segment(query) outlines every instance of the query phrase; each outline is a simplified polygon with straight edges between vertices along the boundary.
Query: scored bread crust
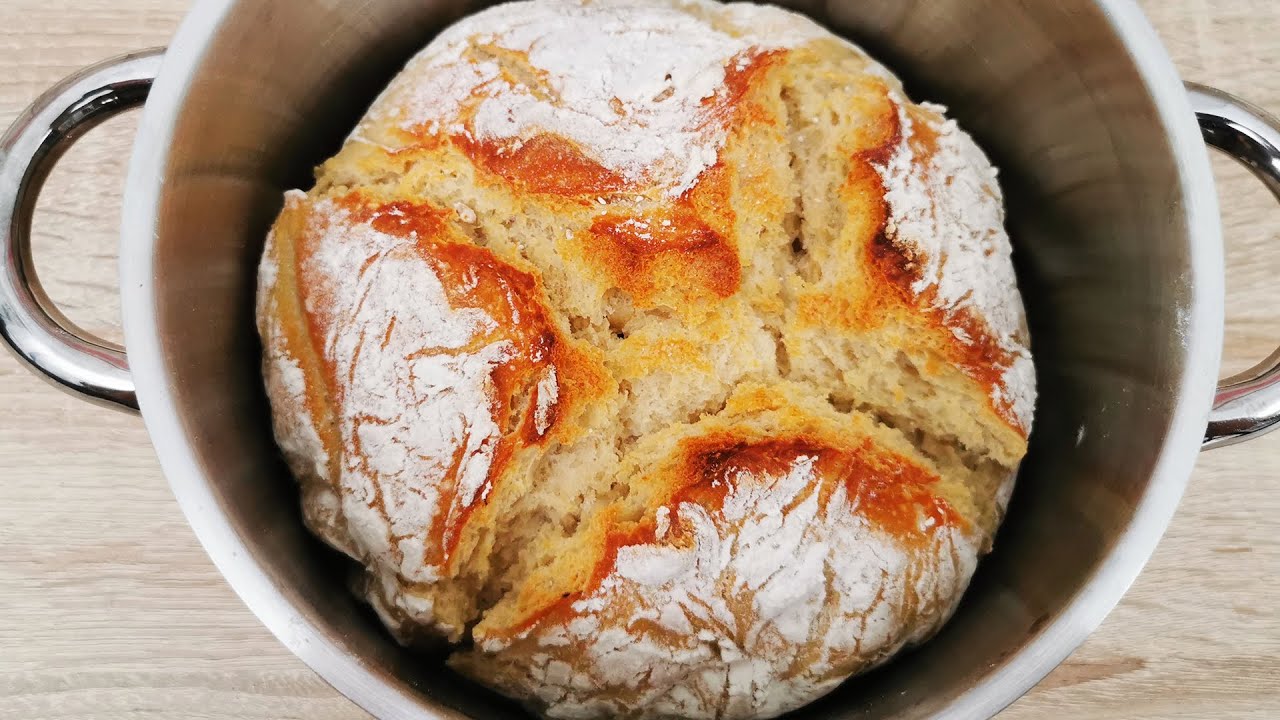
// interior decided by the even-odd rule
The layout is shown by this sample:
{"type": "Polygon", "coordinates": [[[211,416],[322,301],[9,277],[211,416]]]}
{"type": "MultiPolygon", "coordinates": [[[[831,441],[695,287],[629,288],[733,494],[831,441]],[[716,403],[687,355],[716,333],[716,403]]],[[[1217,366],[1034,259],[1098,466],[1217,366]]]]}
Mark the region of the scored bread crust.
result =
{"type": "Polygon", "coordinates": [[[802,705],[932,633],[952,614],[1003,513],[1031,423],[1035,379],[995,172],[977,146],[933,105],[911,103],[895,78],[861,51],[801,17],[770,7],[659,0],[538,0],[486,9],[445,31],[394,80],[309,192],[291,191],[267,242],[260,271],[257,315],[276,437],[303,494],[304,519],[313,532],[366,567],[360,590],[402,643],[463,643],[450,662],[461,671],[551,717],[770,717],[802,705]]]}

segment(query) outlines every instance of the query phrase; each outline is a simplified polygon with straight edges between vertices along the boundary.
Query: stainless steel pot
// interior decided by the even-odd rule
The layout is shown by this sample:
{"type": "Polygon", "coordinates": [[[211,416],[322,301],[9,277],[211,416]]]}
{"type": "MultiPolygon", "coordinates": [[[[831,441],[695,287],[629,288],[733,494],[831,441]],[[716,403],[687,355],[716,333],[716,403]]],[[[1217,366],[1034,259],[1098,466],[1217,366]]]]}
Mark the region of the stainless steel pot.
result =
{"type": "MultiPolygon", "coordinates": [[[[1245,163],[1280,197],[1280,125],[1256,109],[1210,89],[1183,86],[1149,25],[1130,0],[1085,0],[1057,3],[1010,0],[831,0],[799,3],[798,8],[857,41],[901,71],[917,96],[946,102],[1002,167],[1021,282],[1029,307],[1042,393],[1032,445],[1006,523],[954,620],[932,642],[798,714],[810,718],[987,718],[1021,695],[1068,655],[1105,616],[1140,571],[1170,519],[1200,448],[1243,440],[1280,422],[1280,352],[1215,391],[1223,323],[1223,259],[1215,192],[1202,137],[1245,163]]],[[[474,6],[455,1],[200,0],[164,56],[155,51],[113,60],[72,77],[37,101],[2,140],[0,219],[7,229],[0,289],[0,331],[21,359],[52,381],[93,400],[141,411],[175,494],[209,554],[246,603],[279,638],[339,690],[379,717],[515,717],[519,710],[395,645],[343,585],[343,563],[303,531],[293,489],[271,440],[252,317],[255,262],[284,188],[308,185],[311,166],[335,151],[345,131],[416,47],[474,6]],[[121,287],[128,354],[75,328],[48,301],[33,273],[27,238],[36,195],[52,164],[66,147],[97,121],[143,101],[154,79],[131,162],[121,244],[121,287]]]]}

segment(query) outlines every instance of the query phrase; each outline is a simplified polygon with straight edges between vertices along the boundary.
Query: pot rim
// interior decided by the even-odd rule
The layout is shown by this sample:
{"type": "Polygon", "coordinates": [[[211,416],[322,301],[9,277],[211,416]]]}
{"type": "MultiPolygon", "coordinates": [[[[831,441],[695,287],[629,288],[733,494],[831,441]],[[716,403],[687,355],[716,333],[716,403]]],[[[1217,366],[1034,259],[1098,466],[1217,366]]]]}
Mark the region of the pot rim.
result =
{"type": "MultiPolygon", "coordinates": [[[[1217,379],[1222,342],[1224,303],[1224,264],[1218,202],[1208,154],[1180,76],[1151,25],[1133,0],[1094,0],[1126,47],[1154,101],[1178,168],[1182,202],[1190,235],[1191,301],[1185,336],[1188,349],[1173,416],[1149,484],[1128,525],[1105,560],[1062,612],[1000,669],[953,700],[936,717],[954,719],[989,718],[1025,693],[1064,660],[1102,621],[1140,573],[1171,520],[1185,488],[1202,441],[1217,379]]],[[[156,324],[157,302],[153,285],[155,232],[164,175],[178,115],[193,75],[236,0],[197,0],[175,35],[140,122],[125,190],[120,253],[120,277],[124,334],[142,415],[163,470],[188,521],[210,558],[245,604],[283,644],[337,690],[377,718],[421,718],[422,708],[386,691],[387,680],[351,656],[299,612],[265,574],[221,511],[192,451],[170,389],[164,382],[166,368],[156,324]]],[[[434,716],[462,720],[462,714],[436,706],[434,716]]]]}

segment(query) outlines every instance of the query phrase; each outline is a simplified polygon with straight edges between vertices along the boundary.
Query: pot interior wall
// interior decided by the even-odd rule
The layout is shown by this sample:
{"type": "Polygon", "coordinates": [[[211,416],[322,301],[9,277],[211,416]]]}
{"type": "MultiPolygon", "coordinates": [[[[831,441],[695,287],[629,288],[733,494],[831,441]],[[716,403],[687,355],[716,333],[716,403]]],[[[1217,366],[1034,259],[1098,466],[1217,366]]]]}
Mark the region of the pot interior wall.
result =
{"type": "MultiPolygon", "coordinates": [[[[1001,167],[1021,284],[1028,304],[1041,392],[1033,441],[1006,524],[957,615],[936,640],[798,714],[810,718],[925,717],[1002,666],[1055,618],[1105,557],[1147,491],[1179,492],[1179,488],[1150,489],[1154,459],[1165,437],[1185,353],[1178,329],[1190,300],[1188,243],[1174,161],[1148,93],[1102,12],[1089,2],[1030,3],[1019,0],[832,0],[798,7],[869,49],[901,73],[914,97],[946,103],[1001,167]]],[[[312,540],[301,527],[294,488],[272,444],[253,320],[255,268],[267,229],[287,188],[310,186],[311,167],[331,154],[371,100],[409,56],[444,25],[474,7],[465,3],[410,0],[352,3],[329,0],[242,0],[234,4],[194,79],[179,118],[158,216],[156,284],[167,376],[214,494],[259,563],[308,620],[384,677],[407,708],[429,707],[428,696],[477,718],[519,717],[519,710],[458,679],[434,660],[411,655],[394,644],[346,590],[347,563],[312,540]]]]}

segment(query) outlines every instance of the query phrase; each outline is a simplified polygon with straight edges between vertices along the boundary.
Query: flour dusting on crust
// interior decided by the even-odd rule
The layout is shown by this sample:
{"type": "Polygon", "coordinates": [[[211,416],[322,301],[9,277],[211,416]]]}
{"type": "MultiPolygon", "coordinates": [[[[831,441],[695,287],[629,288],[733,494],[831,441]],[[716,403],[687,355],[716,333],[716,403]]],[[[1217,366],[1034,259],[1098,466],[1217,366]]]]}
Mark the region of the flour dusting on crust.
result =
{"type": "Polygon", "coordinates": [[[741,6],[726,14],[739,31],[731,35],[676,7],[621,0],[588,4],[559,0],[505,4],[476,14],[448,29],[408,66],[410,76],[427,79],[410,89],[393,86],[371,116],[382,121],[389,112],[404,130],[515,142],[512,149],[538,135],[549,134],[572,140],[595,161],[633,183],[654,183],[676,196],[693,185],[716,161],[727,131],[715,99],[726,92],[726,70],[763,51],[792,45],[826,35],[818,25],[775,8],[741,6]]]}
{"type": "Polygon", "coordinates": [[[1004,208],[995,170],[973,140],[951,120],[942,118],[944,107],[922,104],[923,114],[936,114],[939,121],[922,128],[906,109],[907,99],[895,95],[901,138],[891,158],[876,168],[885,184],[885,198],[890,211],[886,232],[891,241],[913,256],[918,276],[911,289],[941,312],[960,342],[972,342],[961,316],[978,319],[1008,358],[999,381],[992,386],[993,401],[1008,410],[1023,431],[1029,431],[1035,398],[1034,371],[1026,345],[1022,306],[1011,258],[1012,247],[1004,225],[1004,208]],[[920,152],[914,142],[922,131],[932,139],[932,152],[920,152]]]}
{"type": "Polygon", "coordinates": [[[408,583],[429,583],[439,579],[438,548],[432,547],[437,527],[473,504],[485,486],[500,430],[490,412],[494,402],[490,376],[494,368],[508,358],[510,344],[500,341],[477,348],[471,347],[495,322],[480,309],[451,307],[438,277],[410,240],[386,234],[352,218],[348,210],[327,199],[308,208],[311,247],[299,270],[311,282],[304,301],[327,331],[320,350],[332,369],[334,402],[343,409],[337,418],[344,451],[338,480],[348,531],[367,562],[378,567],[385,580],[383,598],[397,598],[396,577],[408,583]]]}
{"type": "Polygon", "coordinates": [[[921,518],[905,539],[888,532],[861,513],[860,503],[875,500],[850,496],[846,483],[815,471],[815,456],[798,452],[780,474],[736,468],[716,482],[727,487],[721,508],[690,502],[658,509],[656,541],[619,548],[614,569],[594,593],[574,603],[569,617],[539,625],[515,639],[478,638],[479,648],[462,661],[463,665],[503,664],[508,649],[519,645],[517,655],[534,654],[531,666],[498,675],[511,684],[500,689],[517,696],[534,696],[547,706],[546,715],[559,718],[628,717],[772,717],[796,708],[830,691],[851,672],[868,668],[905,645],[925,638],[951,613],[977,562],[978,541],[962,528],[921,518]],[[936,608],[908,633],[898,618],[903,608],[931,604],[936,608]]]}

